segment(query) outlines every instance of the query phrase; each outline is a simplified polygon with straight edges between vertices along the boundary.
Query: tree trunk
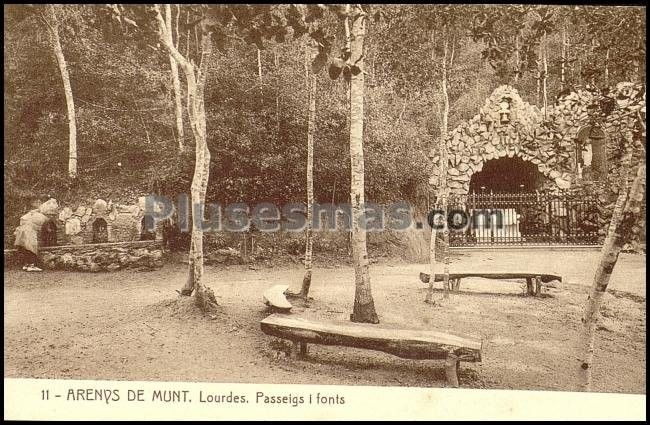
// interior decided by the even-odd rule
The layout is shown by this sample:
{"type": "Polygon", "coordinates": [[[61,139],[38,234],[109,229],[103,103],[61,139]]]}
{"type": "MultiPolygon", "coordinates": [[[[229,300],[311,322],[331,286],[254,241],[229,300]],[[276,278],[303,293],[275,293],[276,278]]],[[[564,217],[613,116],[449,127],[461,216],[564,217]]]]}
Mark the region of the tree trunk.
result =
{"type": "Polygon", "coordinates": [[[73,95],[68,70],[59,35],[59,28],[58,19],[56,15],[55,5],[47,5],[46,8],[48,16],[44,19],[50,31],[52,45],[62,79],[66,103],[69,133],[69,147],[68,170],[69,177],[73,179],[77,177],[78,172],[77,167],[77,163],[76,116],[73,95]]]}
{"type": "MultiPolygon", "coordinates": [[[[364,103],[364,73],[360,72],[356,75],[352,75],[350,83],[350,150],[351,166],[352,246],[355,275],[355,298],[351,321],[358,322],[379,323],[371,291],[368,256],[367,252],[364,203],[364,166],[363,143],[364,103]]],[[[363,69],[363,48],[366,16],[356,7],[353,15],[346,19],[347,23],[352,19],[351,50],[350,63],[356,63],[359,68],[363,69]]],[[[351,7],[347,4],[346,8],[349,12],[351,7]]]]}
{"type": "Polygon", "coordinates": [[[520,60],[519,35],[515,36],[515,71],[514,82],[517,83],[519,79],[520,73],[520,60]]]}
{"type": "Polygon", "coordinates": [[[447,86],[447,61],[448,43],[446,31],[445,32],[444,46],[442,68],[442,83],[443,107],[441,125],[441,133],[442,149],[443,155],[441,155],[441,175],[443,176],[442,185],[442,210],[444,215],[443,242],[442,250],[444,267],[443,272],[444,279],[443,280],[444,299],[449,299],[449,238],[448,215],[448,204],[449,190],[447,182],[448,156],[448,151],[446,142],[448,129],[449,100],[447,86]]]}
{"type": "Polygon", "coordinates": [[[546,32],[544,33],[543,40],[543,74],[544,72],[543,79],[543,97],[544,117],[546,120],[547,116],[547,108],[548,104],[547,91],[548,61],[547,38],[546,32]]]}
{"type": "Polygon", "coordinates": [[[203,284],[202,278],[204,270],[203,263],[203,215],[209,175],[210,156],[206,136],[206,121],[204,99],[204,93],[208,69],[208,64],[212,51],[211,33],[201,33],[201,61],[198,67],[180,54],[166,33],[167,27],[160,11],[160,6],[156,5],[159,34],[160,40],[181,67],[186,77],[187,85],[188,118],[195,142],[195,168],[191,186],[192,218],[191,244],[188,257],[189,263],[189,270],[188,279],[185,285],[181,290],[181,295],[190,295],[194,292],[196,302],[199,307],[205,311],[211,309],[217,305],[213,292],[203,284]]]}
{"type": "MultiPolygon", "coordinates": [[[[176,125],[176,133],[178,137],[178,147],[179,151],[184,151],[184,137],[183,118],[182,97],[178,68],[178,64],[174,58],[170,53],[169,58],[171,71],[171,75],[174,94],[175,119],[176,125]]],[[[172,45],[177,46],[173,39],[173,26],[172,22],[171,5],[166,3],[165,7],[166,33],[167,41],[172,45]]]]}
{"type": "Polygon", "coordinates": [[[605,86],[608,87],[609,85],[609,67],[608,67],[610,56],[610,50],[609,47],[606,51],[605,64],[605,68],[604,72],[605,78],[605,86]]]}
{"type": "MultiPolygon", "coordinates": [[[[316,112],[316,76],[307,68],[308,77],[309,103],[308,117],[307,158],[307,226],[305,256],[305,274],[303,280],[301,292],[301,296],[306,299],[308,295],[311,283],[312,273],[313,240],[312,221],[314,196],[313,189],[313,155],[316,112]]],[[[308,57],[312,56],[308,54],[308,57]]]]}
{"type": "Polygon", "coordinates": [[[564,24],[562,31],[562,41],[561,64],[561,88],[564,89],[565,87],[565,77],[567,57],[567,41],[566,24],[564,24]]]}
{"type": "Polygon", "coordinates": [[[581,388],[585,391],[591,391],[592,378],[591,373],[594,355],[595,334],[602,298],[606,291],[612,273],[616,265],[619,254],[626,240],[631,233],[631,229],[638,217],[645,194],[645,163],[638,168],[633,184],[628,188],[627,174],[624,173],[608,231],[607,237],[601,251],[601,257],[594,278],[586,304],[582,320],[583,330],[580,342],[581,357],[580,362],[581,374],[581,388]]]}

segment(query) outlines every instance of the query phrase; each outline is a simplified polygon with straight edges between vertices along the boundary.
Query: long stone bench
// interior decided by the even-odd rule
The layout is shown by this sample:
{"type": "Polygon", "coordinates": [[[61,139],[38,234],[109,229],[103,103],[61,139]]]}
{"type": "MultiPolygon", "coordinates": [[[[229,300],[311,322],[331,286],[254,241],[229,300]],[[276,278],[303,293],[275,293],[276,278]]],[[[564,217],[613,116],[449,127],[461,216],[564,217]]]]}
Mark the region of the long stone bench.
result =
{"type": "Polygon", "coordinates": [[[453,387],[458,387],[458,368],[460,361],[481,362],[482,341],[474,337],[455,335],[432,330],[408,329],[380,326],[371,324],[314,320],[293,315],[273,314],[261,321],[261,329],[266,334],[293,341],[293,355],[298,358],[307,355],[307,344],[343,346],[381,351],[406,359],[425,360],[446,360],[446,376],[448,384],[453,387]]]}
{"type": "MultiPolygon", "coordinates": [[[[562,281],[562,277],[558,275],[545,273],[533,272],[473,272],[457,273],[449,273],[449,282],[452,291],[459,291],[461,279],[467,277],[478,277],[497,280],[502,279],[526,279],[527,287],[527,295],[532,295],[539,296],[541,293],[541,284],[553,281],[562,281]],[[535,281],[535,285],[533,288],[533,278],[535,281]]],[[[430,274],[424,273],[419,273],[420,280],[424,283],[429,283],[430,279],[430,274]]],[[[444,280],[444,274],[435,274],[434,282],[444,280]]]]}

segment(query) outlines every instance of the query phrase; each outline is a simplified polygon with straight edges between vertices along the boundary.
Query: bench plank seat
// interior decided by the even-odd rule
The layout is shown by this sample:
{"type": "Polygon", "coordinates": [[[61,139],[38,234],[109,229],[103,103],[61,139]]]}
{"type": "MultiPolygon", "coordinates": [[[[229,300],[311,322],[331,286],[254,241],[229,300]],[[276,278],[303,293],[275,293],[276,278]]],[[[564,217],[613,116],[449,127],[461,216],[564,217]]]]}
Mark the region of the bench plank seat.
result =
{"type": "MultiPolygon", "coordinates": [[[[530,295],[541,296],[541,282],[547,283],[553,281],[562,281],[562,277],[555,274],[523,272],[468,272],[464,273],[449,273],[449,281],[452,291],[458,291],[460,288],[460,282],[462,278],[469,277],[479,277],[489,279],[518,279],[525,278],[527,285],[526,295],[530,295]],[[533,287],[533,280],[535,281],[533,287]]],[[[419,276],[423,283],[430,283],[430,274],[421,272],[419,276]]],[[[434,281],[444,281],[444,274],[436,274],[434,281]]]]}
{"type": "Polygon", "coordinates": [[[306,343],[324,345],[345,346],[385,352],[406,359],[425,360],[446,359],[447,379],[451,386],[458,386],[457,366],[460,361],[481,362],[482,341],[477,338],[429,330],[404,329],[360,323],[347,322],[319,321],[300,317],[277,314],[273,314],[261,321],[261,330],[269,335],[293,341],[295,345],[300,344],[300,354],[306,354],[306,343]]]}
{"type": "MultiPolygon", "coordinates": [[[[449,273],[449,278],[453,279],[469,277],[478,277],[490,279],[521,279],[523,278],[532,279],[538,276],[540,277],[542,282],[547,283],[556,280],[562,282],[562,277],[555,274],[528,272],[471,272],[459,273],[453,272],[455,273],[449,273]]],[[[430,274],[426,273],[420,273],[420,280],[424,283],[429,283],[430,278],[430,274]]],[[[443,281],[444,275],[436,273],[434,281],[443,281]]]]}

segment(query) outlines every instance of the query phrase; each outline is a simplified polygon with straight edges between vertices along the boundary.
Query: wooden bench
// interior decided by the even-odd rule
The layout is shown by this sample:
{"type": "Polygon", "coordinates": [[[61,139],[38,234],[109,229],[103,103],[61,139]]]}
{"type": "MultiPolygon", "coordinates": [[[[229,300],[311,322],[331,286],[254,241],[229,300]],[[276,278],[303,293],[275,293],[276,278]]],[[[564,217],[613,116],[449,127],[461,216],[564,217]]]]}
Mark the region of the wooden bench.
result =
{"type": "Polygon", "coordinates": [[[288,301],[285,295],[286,290],[288,289],[289,285],[275,285],[268,289],[263,293],[263,297],[265,304],[270,306],[278,310],[288,312],[292,308],[292,304],[288,301]]]}
{"type": "MultiPolygon", "coordinates": [[[[531,273],[517,272],[513,273],[491,272],[471,272],[467,273],[449,273],[449,282],[452,291],[458,291],[460,287],[460,282],[462,278],[469,277],[478,277],[490,279],[526,279],[527,287],[527,295],[532,295],[539,296],[541,293],[541,284],[553,281],[562,281],[562,277],[554,274],[537,273],[535,272],[531,273]],[[533,288],[533,278],[535,282],[535,286],[533,288]]],[[[420,280],[424,283],[429,283],[430,279],[430,274],[424,273],[420,273],[420,280]]],[[[434,281],[443,281],[445,275],[436,273],[434,281]]]]}
{"type": "Polygon", "coordinates": [[[319,321],[293,315],[274,314],[261,321],[261,329],[266,334],[293,341],[292,353],[296,357],[304,357],[307,353],[307,343],[361,348],[385,352],[402,358],[419,360],[440,359],[446,360],[446,376],[448,384],[453,387],[458,387],[458,367],[460,361],[481,362],[482,341],[476,338],[445,333],[431,330],[401,329],[362,323],[319,321]]]}

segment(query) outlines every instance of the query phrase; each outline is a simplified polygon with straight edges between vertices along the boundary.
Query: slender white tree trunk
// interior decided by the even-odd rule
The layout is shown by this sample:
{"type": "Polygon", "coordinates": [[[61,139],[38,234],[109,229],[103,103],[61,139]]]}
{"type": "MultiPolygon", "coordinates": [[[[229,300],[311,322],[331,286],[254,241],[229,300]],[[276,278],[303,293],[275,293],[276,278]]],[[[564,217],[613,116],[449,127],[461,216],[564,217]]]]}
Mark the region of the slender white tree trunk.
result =
{"type": "Polygon", "coordinates": [[[545,120],[547,117],[547,109],[548,105],[547,90],[548,66],[548,59],[547,40],[547,36],[544,32],[543,41],[543,74],[544,72],[543,79],[543,100],[544,114],[545,120]]]}
{"type": "Polygon", "coordinates": [[[449,187],[447,182],[448,160],[448,150],[446,141],[447,137],[448,129],[449,100],[447,86],[448,80],[447,69],[448,35],[445,33],[442,68],[442,80],[441,84],[443,99],[443,107],[441,123],[441,135],[442,145],[441,166],[441,170],[443,178],[442,183],[442,210],[444,215],[443,242],[442,250],[443,254],[443,287],[444,293],[443,298],[449,299],[449,237],[448,214],[449,187]]]}
{"type": "Polygon", "coordinates": [[[628,180],[628,174],[623,168],[629,169],[632,154],[630,149],[623,164],[619,194],[616,202],[605,242],[601,251],[601,256],[585,307],[584,314],[582,319],[583,331],[579,342],[581,352],[580,365],[581,389],[585,391],[592,391],[592,369],[594,357],[595,333],[599,316],[600,307],[612,273],[616,265],[619,254],[627,238],[631,232],[631,228],[635,223],[641,208],[645,193],[645,164],[638,167],[635,177],[630,187],[628,180]]]}
{"type": "MultiPolygon", "coordinates": [[[[177,62],[171,54],[169,54],[169,59],[171,71],[172,84],[174,93],[175,121],[176,125],[176,132],[178,139],[178,147],[179,151],[183,151],[185,147],[184,141],[183,113],[181,88],[177,62]]],[[[171,8],[171,4],[165,4],[165,11],[166,31],[165,35],[169,44],[177,46],[178,39],[176,44],[173,39],[173,28],[171,8]]]]}
{"type": "MultiPolygon", "coordinates": [[[[309,66],[306,67],[309,96],[307,148],[307,225],[305,255],[305,274],[303,280],[301,292],[302,297],[307,298],[309,291],[312,277],[313,247],[313,236],[312,223],[314,196],[313,177],[313,156],[316,114],[316,92],[317,86],[316,75],[309,71],[309,66]]],[[[307,56],[311,62],[311,56],[308,50],[307,56]]]]}
{"type": "Polygon", "coordinates": [[[605,68],[604,72],[605,78],[605,86],[608,87],[609,85],[609,63],[610,55],[610,51],[609,47],[606,51],[605,64],[605,68]]]}
{"type": "Polygon", "coordinates": [[[201,61],[198,66],[181,55],[166,33],[168,30],[158,5],[155,5],[160,39],[167,50],[181,67],[187,80],[187,104],[189,122],[195,142],[195,154],[196,162],[191,186],[192,218],[191,244],[188,258],[189,262],[189,273],[187,282],[180,292],[184,295],[190,295],[194,292],[197,305],[204,310],[210,310],[217,304],[213,291],[205,286],[202,279],[204,270],[203,261],[203,230],[202,226],[211,155],[207,143],[206,118],[204,100],[204,92],[207,78],[208,66],[212,51],[211,33],[201,33],[201,61]]]}
{"type": "MultiPolygon", "coordinates": [[[[363,136],[364,110],[364,72],[351,76],[350,87],[350,149],[351,167],[352,241],[355,276],[355,299],[351,321],[360,322],[379,323],[372,296],[369,272],[369,265],[366,242],[365,216],[363,136]]],[[[352,21],[351,42],[351,56],[350,61],[363,69],[363,53],[366,17],[355,7],[354,15],[350,17],[352,21]]],[[[351,8],[347,4],[348,12],[351,8]]]]}
{"type": "Polygon", "coordinates": [[[519,79],[520,73],[520,60],[519,35],[515,36],[515,71],[514,82],[517,83],[519,79]]]}
{"type": "Polygon", "coordinates": [[[62,80],[66,102],[69,134],[69,146],[68,173],[70,178],[76,178],[78,173],[77,166],[77,138],[76,117],[74,101],[69,74],[59,35],[59,25],[55,5],[46,5],[47,16],[43,18],[49,29],[51,42],[62,80]]]}
{"type": "Polygon", "coordinates": [[[562,31],[562,42],[561,65],[561,86],[563,90],[566,84],[565,77],[567,57],[567,37],[566,24],[564,24],[562,31]]]}

